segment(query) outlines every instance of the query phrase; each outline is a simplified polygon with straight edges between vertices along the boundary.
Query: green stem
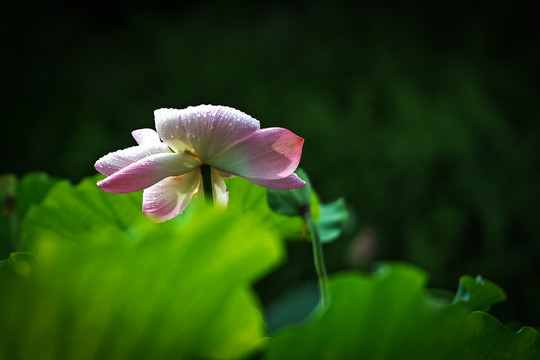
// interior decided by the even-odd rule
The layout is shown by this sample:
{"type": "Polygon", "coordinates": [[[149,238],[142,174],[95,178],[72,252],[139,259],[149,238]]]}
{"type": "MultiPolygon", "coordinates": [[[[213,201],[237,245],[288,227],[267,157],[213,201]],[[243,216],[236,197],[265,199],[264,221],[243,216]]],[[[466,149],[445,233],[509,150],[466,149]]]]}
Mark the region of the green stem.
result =
{"type": "Polygon", "coordinates": [[[300,212],[303,219],[307,226],[312,237],[312,242],[314,262],[315,269],[318,277],[319,289],[320,289],[321,303],[322,308],[325,309],[328,303],[329,298],[328,285],[328,278],[324,260],[323,249],[318,230],[312,215],[308,207],[307,206],[300,211],[300,212]]]}
{"type": "Polygon", "coordinates": [[[211,181],[211,167],[207,165],[204,165],[200,167],[202,177],[204,196],[205,202],[206,202],[211,205],[213,204],[212,182],[211,181]]]}

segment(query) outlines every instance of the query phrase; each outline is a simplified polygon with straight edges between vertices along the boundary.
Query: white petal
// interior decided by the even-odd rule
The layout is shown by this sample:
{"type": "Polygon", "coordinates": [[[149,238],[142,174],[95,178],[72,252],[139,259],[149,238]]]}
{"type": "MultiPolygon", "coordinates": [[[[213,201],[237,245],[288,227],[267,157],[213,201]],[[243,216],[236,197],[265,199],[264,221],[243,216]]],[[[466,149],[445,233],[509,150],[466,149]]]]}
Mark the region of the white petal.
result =
{"type": "Polygon", "coordinates": [[[181,153],[187,151],[194,153],[193,147],[180,121],[181,110],[175,109],[170,109],[162,108],[154,111],[156,129],[159,136],[167,145],[177,153],[181,153]]]}
{"type": "Polygon", "coordinates": [[[195,153],[203,162],[209,160],[233,144],[249,136],[260,128],[260,122],[239,110],[224,106],[200,105],[193,107],[189,107],[185,109],[179,110],[180,121],[184,130],[187,135],[195,153]]]}
{"type": "Polygon", "coordinates": [[[96,170],[103,174],[108,176],[150,155],[162,153],[172,153],[166,144],[160,143],[155,143],[136,146],[112,152],[104,156],[97,160],[94,166],[96,170]]]}
{"type": "Polygon", "coordinates": [[[141,145],[144,144],[156,144],[161,143],[159,136],[155,130],[146,128],[144,129],[140,129],[132,131],[132,135],[136,142],[141,145]]]}
{"type": "Polygon", "coordinates": [[[137,191],[145,189],[155,184],[168,177],[186,174],[201,165],[200,161],[188,155],[173,153],[157,154],[148,156],[114,173],[105,179],[98,182],[98,186],[104,191],[112,193],[125,193],[137,191]]]}
{"type": "Polygon", "coordinates": [[[161,222],[172,218],[182,213],[190,203],[194,195],[200,191],[201,177],[200,167],[195,170],[181,176],[169,177],[150,187],[144,190],[143,195],[143,211],[147,217],[156,222],[161,222]]]}

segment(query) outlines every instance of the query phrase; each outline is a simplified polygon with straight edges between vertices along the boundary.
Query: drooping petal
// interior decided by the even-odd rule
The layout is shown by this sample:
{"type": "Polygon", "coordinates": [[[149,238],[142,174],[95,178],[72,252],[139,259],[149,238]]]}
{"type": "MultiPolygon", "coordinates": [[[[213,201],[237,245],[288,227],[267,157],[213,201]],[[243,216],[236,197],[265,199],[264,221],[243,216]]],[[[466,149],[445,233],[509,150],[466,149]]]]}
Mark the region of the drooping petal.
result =
{"type": "Polygon", "coordinates": [[[269,189],[282,190],[287,190],[299,188],[303,187],[306,185],[305,181],[300,178],[294,173],[286,177],[279,179],[260,179],[244,177],[243,178],[255,184],[269,189]]]}
{"type": "Polygon", "coordinates": [[[200,167],[188,173],[183,175],[165,178],[156,184],[144,190],[143,195],[143,212],[147,217],[156,222],[161,222],[172,218],[182,213],[189,204],[195,194],[200,191],[201,177],[200,167]]]}
{"type": "Polygon", "coordinates": [[[263,180],[281,179],[290,175],[297,167],[300,160],[303,142],[304,140],[287,129],[279,128],[268,128],[257,131],[251,135],[228,148],[209,162],[210,165],[220,170],[246,178],[262,179],[263,180]]]}
{"type": "Polygon", "coordinates": [[[180,110],[180,120],[192,146],[196,155],[203,161],[209,160],[231,145],[247,137],[259,129],[260,125],[259,121],[244,113],[236,109],[224,106],[201,105],[180,110]]]}
{"type": "Polygon", "coordinates": [[[194,158],[185,154],[169,153],[157,154],[148,156],[114,173],[102,181],[98,182],[98,186],[104,191],[112,193],[127,193],[142,190],[153,185],[167,177],[181,175],[189,172],[201,165],[201,162],[194,158]]]}
{"type": "Polygon", "coordinates": [[[185,151],[194,152],[193,147],[181,123],[180,118],[183,110],[163,108],[154,111],[156,129],[162,141],[177,153],[181,153],[185,151]]]}
{"type": "Polygon", "coordinates": [[[145,129],[140,129],[132,131],[132,135],[133,137],[139,145],[146,144],[154,144],[161,143],[159,136],[156,131],[152,129],[144,128],[145,129]]]}
{"type": "Polygon", "coordinates": [[[214,207],[219,208],[226,208],[228,203],[229,197],[229,193],[226,187],[226,183],[222,180],[225,178],[233,177],[229,174],[224,173],[212,167],[211,170],[211,174],[212,190],[214,207]]]}
{"type": "Polygon", "coordinates": [[[94,166],[97,171],[107,176],[111,175],[120,170],[150,155],[164,153],[172,153],[166,144],[160,143],[154,143],[136,146],[112,152],[104,156],[97,160],[94,166]]]}

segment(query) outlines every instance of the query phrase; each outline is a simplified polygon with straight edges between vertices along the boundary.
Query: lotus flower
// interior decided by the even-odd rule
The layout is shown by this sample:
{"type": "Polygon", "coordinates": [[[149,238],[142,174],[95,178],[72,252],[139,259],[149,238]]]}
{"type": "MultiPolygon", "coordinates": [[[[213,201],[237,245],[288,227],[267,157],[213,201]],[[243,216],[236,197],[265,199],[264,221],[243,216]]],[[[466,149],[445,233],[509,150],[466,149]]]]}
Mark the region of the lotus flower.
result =
{"type": "Polygon", "coordinates": [[[212,192],[214,205],[225,208],[229,200],[224,178],[239,176],[253,183],[271,189],[284,190],[304,187],[305,183],[294,172],[299,163],[304,140],[285,128],[269,128],[261,129],[259,121],[238,110],[223,106],[201,105],[184,109],[159,109],[154,112],[156,131],[149,129],[134,130],[131,134],[139,145],[107,154],[95,162],[95,169],[108,177],[96,183],[102,190],[112,193],[127,193],[143,190],[143,212],[153,221],[160,222],[173,218],[184,211],[194,196],[198,197],[204,194],[201,167],[210,167],[212,192]]]}

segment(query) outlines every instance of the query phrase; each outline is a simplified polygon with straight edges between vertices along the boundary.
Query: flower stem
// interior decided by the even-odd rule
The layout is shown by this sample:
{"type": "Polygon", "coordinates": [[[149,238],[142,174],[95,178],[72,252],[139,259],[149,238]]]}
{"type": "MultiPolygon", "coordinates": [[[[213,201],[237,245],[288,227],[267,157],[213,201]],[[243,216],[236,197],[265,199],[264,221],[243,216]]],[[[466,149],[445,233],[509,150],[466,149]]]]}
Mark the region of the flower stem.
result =
{"type": "Polygon", "coordinates": [[[299,212],[308,228],[312,238],[312,243],[314,263],[315,268],[318,278],[319,287],[321,299],[321,305],[324,310],[327,307],[329,299],[328,284],[328,278],[324,258],[322,245],[317,227],[308,206],[304,206],[299,212]]]}
{"type": "Polygon", "coordinates": [[[202,181],[204,194],[204,199],[210,206],[213,205],[213,195],[212,191],[211,172],[211,167],[208,165],[202,165],[200,168],[202,177],[202,181]]]}

